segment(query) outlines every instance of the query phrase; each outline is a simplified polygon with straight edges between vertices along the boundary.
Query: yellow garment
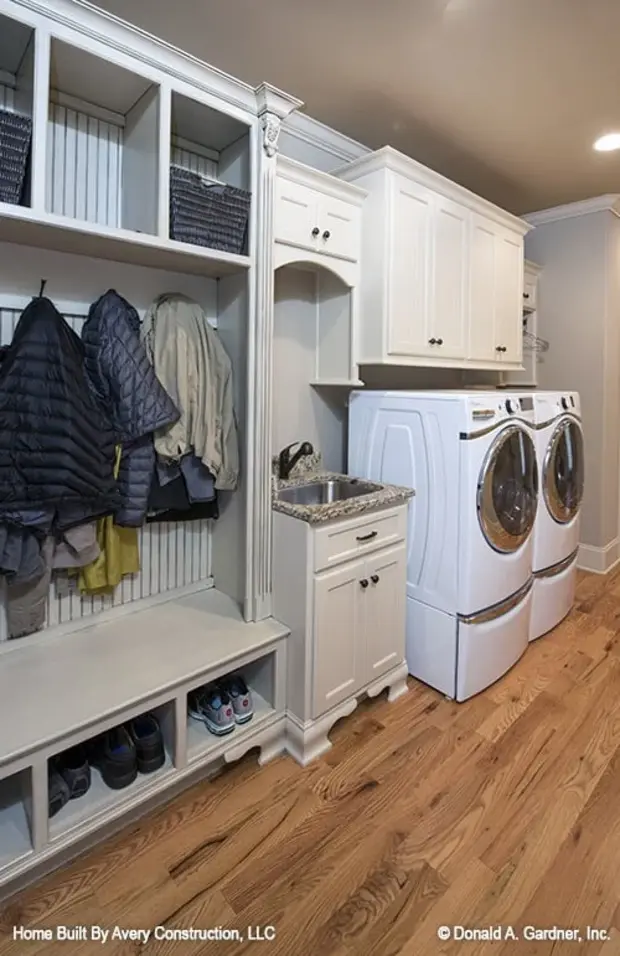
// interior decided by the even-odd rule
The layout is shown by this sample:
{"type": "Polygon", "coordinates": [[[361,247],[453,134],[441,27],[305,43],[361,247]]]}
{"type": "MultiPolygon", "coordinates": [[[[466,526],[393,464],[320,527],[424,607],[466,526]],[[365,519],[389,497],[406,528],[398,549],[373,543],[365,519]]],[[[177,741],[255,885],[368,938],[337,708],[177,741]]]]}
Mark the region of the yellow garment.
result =
{"type": "MultiPolygon", "coordinates": [[[[97,542],[101,552],[95,561],[80,570],[78,582],[81,593],[96,594],[111,593],[120,582],[123,576],[139,572],[140,566],[137,529],[115,526],[113,517],[109,516],[97,521],[97,542]]],[[[114,478],[118,478],[121,455],[121,447],[117,445],[114,472],[114,478]]]]}

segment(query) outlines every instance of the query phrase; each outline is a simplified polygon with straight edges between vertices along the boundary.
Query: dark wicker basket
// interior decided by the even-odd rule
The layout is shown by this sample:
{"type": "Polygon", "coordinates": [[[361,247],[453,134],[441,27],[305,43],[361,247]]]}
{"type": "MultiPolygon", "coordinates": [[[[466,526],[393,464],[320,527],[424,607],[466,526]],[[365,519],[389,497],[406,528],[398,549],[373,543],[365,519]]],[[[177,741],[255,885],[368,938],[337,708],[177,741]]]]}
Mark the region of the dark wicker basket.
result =
{"type": "Polygon", "coordinates": [[[170,172],[170,237],[176,240],[237,254],[247,253],[247,236],[251,194],[245,190],[205,180],[201,175],[173,165],[170,172]]]}
{"type": "Polygon", "coordinates": [[[32,122],[30,117],[0,109],[0,202],[19,204],[22,198],[32,135],[32,122]]]}

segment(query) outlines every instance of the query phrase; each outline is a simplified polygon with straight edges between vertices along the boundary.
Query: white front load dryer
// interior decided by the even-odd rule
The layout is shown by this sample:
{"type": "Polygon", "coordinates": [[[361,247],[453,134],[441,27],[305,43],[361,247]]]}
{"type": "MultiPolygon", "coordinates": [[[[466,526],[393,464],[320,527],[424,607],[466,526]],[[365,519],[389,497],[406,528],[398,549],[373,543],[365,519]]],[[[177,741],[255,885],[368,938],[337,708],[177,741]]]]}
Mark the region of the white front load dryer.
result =
{"type": "Polygon", "coordinates": [[[540,499],[534,532],[533,557],[534,584],[530,630],[530,641],[539,638],[561,622],[571,610],[574,600],[579,539],[579,522],[584,483],[584,449],[579,395],[575,392],[536,392],[534,396],[537,458],[540,480],[540,499]]]}
{"type": "Polygon", "coordinates": [[[536,514],[538,481],[533,435],[533,410],[523,409],[518,394],[491,392],[368,392],[352,393],[349,410],[349,474],[412,487],[416,493],[409,506],[407,596],[407,658],[410,674],[458,701],[467,699],[496,681],[520,658],[528,645],[532,582],[532,531],[536,514]]]}

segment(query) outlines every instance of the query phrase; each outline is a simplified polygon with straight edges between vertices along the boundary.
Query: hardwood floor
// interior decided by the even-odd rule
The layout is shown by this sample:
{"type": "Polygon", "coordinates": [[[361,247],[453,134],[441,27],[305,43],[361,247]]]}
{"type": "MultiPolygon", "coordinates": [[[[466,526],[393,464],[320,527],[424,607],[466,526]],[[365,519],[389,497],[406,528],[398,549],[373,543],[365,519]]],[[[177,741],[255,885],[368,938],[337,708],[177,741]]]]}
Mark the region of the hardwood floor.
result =
{"type": "Polygon", "coordinates": [[[157,813],[15,899],[0,915],[0,955],[19,953],[82,956],[103,951],[99,941],[25,942],[13,939],[13,927],[100,926],[110,929],[238,928],[245,941],[107,941],[105,956],[267,953],[271,956],[427,956],[465,952],[470,956],[521,954],[620,955],[620,571],[605,577],[580,575],[576,608],[560,627],[534,645],[511,673],[479,697],[458,706],[412,681],[409,693],[392,705],[383,700],[365,703],[333,733],[334,747],[323,759],[303,770],[287,757],[259,769],[251,756],[210,782],[199,785],[157,813]],[[584,941],[531,940],[439,941],[438,927],[456,925],[479,929],[511,925],[518,936],[525,927],[579,929],[584,941]],[[248,927],[275,927],[274,940],[248,940],[248,927]],[[585,939],[588,926],[609,932],[608,941],[585,939]]]}

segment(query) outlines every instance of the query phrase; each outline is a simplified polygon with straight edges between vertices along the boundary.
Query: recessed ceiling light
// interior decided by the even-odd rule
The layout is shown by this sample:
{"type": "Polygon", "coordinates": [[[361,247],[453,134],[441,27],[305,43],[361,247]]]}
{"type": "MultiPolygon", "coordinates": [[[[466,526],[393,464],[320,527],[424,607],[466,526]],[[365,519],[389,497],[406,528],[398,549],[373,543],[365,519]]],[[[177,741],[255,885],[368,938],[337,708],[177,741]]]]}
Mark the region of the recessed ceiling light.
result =
{"type": "Polygon", "coordinates": [[[611,151],[620,149],[620,133],[615,133],[605,134],[597,139],[594,144],[594,149],[597,151],[611,151]]]}

